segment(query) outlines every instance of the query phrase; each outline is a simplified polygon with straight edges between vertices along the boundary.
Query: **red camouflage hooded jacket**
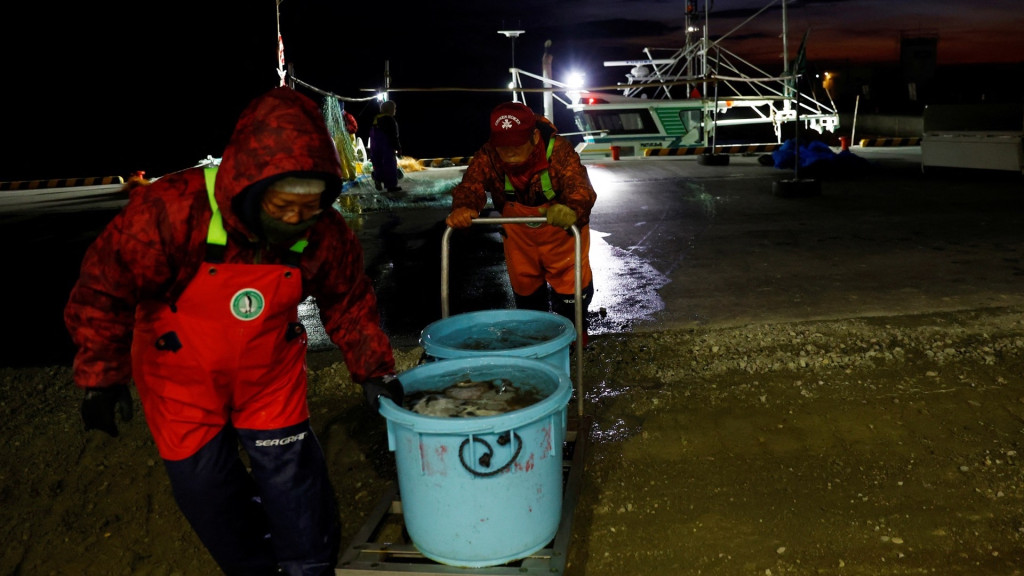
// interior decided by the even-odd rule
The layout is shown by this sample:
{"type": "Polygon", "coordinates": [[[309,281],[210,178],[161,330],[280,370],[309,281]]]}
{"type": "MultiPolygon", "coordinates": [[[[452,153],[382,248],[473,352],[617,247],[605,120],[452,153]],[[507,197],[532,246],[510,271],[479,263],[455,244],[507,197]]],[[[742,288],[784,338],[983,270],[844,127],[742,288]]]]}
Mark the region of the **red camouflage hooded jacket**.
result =
{"type": "MultiPolygon", "coordinates": [[[[241,115],[225,151],[216,177],[215,196],[229,237],[223,261],[227,263],[281,263],[288,254],[288,247],[271,247],[244,223],[238,212],[259,202],[244,202],[248,194],[260,194],[271,181],[292,174],[326,178],[327,190],[321,195],[323,211],[311,229],[299,265],[302,275],[303,297],[314,296],[326,332],[341,351],[355,382],[394,372],[393,350],[382,328],[371,281],[365,273],[362,248],[343,216],[331,207],[341,188],[341,166],[338,153],[315,102],[289,88],[279,87],[254,100],[241,115]]],[[[192,168],[160,178],[150,185],[137,189],[123,210],[109,223],[85,254],[79,279],[73,288],[64,313],[65,323],[78,350],[74,362],[74,381],[79,388],[103,387],[128,383],[131,376],[131,343],[136,305],[142,301],[157,300],[173,304],[199,268],[206,254],[206,239],[211,215],[203,168],[192,168]]]]}
{"type": "MultiPolygon", "coordinates": [[[[578,228],[588,225],[591,211],[596,201],[596,194],[586,169],[571,142],[556,133],[554,125],[544,117],[537,117],[536,127],[541,131],[541,146],[547,147],[549,139],[554,139],[554,146],[547,166],[556,196],[552,201],[566,205],[576,213],[578,228]]],[[[500,213],[507,199],[504,192],[506,170],[497,150],[488,141],[474,155],[461,181],[452,191],[452,209],[466,207],[480,212],[486,205],[488,191],[495,209],[500,213]]],[[[540,206],[549,202],[543,192],[540,171],[531,176],[527,190],[516,190],[514,201],[529,206],[540,206]]]]}

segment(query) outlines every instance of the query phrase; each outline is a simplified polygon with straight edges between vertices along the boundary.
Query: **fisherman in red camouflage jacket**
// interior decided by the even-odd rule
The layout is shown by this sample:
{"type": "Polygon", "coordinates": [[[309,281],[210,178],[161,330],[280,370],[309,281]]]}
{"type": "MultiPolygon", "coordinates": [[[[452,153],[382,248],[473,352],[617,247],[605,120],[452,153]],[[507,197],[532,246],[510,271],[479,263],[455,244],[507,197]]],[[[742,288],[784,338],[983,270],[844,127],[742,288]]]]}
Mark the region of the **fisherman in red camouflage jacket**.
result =
{"type": "Polygon", "coordinates": [[[575,321],[575,243],[572,235],[565,232],[575,224],[579,230],[581,246],[581,284],[583,325],[580,330],[584,347],[587,343],[587,310],[594,291],[589,255],[589,217],[596,200],[596,194],[579,156],[569,141],[556,133],[554,125],[543,116],[537,116],[524,104],[509,101],[496,107],[490,115],[490,138],[473,157],[461,181],[452,191],[452,209],[445,222],[452,228],[467,228],[486,206],[488,192],[494,208],[503,217],[546,217],[547,224],[504,224],[504,250],[509,277],[517,308],[552,311],[575,321]]]}
{"type": "Polygon", "coordinates": [[[342,189],[339,155],[315,102],[289,88],[279,87],[254,100],[241,115],[218,168],[193,168],[163,177],[139,189],[88,250],[65,310],[65,322],[78,349],[74,364],[74,383],[86,391],[81,413],[86,427],[118,436],[115,414],[128,421],[133,414],[129,382],[134,381],[150,431],[165,465],[177,503],[217,563],[228,574],[333,574],[340,546],[340,518],[322,450],[310,426],[305,361],[307,337],[297,316],[299,303],[314,296],[326,332],[340,350],[354,381],[362,383],[372,409],[383,395],[401,405],[403,392],[394,375],[394,359],[389,339],[381,329],[375,294],[364,269],[361,245],[332,204],[342,189]],[[248,454],[251,473],[239,457],[239,443],[248,454]]]}

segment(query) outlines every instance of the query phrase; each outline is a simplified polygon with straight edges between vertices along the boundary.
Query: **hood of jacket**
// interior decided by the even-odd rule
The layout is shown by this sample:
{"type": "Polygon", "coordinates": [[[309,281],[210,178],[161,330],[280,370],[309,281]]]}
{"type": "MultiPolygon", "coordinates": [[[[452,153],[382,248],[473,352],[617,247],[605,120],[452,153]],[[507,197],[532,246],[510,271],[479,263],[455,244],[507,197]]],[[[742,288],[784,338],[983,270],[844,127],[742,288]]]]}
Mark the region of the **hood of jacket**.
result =
{"type": "Polygon", "coordinates": [[[248,234],[259,231],[253,229],[253,214],[263,193],[272,182],[290,176],[319,177],[328,183],[321,197],[321,208],[328,209],[340,194],[343,174],[339,154],[319,108],[311,99],[287,87],[278,87],[255,99],[241,114],[231,137],[223,153],[215,184],[215,197],[223,215],[225,228],[248,234]]]}

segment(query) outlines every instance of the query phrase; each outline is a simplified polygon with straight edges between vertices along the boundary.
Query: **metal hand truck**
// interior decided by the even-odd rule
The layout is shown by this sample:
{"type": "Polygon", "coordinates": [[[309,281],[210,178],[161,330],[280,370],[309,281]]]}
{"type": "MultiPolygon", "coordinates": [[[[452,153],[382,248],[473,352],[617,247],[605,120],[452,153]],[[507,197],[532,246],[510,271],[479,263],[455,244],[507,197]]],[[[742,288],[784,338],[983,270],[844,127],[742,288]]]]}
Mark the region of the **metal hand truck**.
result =
{"type": "MultiPolygon", "coordinates": [[[[399,576],[453,574],[460,576],[559,576],[565,572],[576,502],[582,483],[585,454],[589,440],[590,418],[583,415],[581,247],[579,229],[572,225],[571,230],[575,240],[575,268],[576,388],[579,419],[570,419],[566,437],[566,449],[563,455],[563,501],[559,527],[551,544],[528,557],[507,565],[473,569],[448,566],[425,559],[412,544],[405,540],[402,504],[396,485],[385,495],[343,554],[335,572],[336,576],[399,576]]],[[[442,317],[446,318],[450,315],[448,278],[450,236],[453,229],[448,227],[443,235],[441,283],[442,317]]],[[[474,218],[473,225],[547,223],[544,217],[526,217],[510,218],[474,218]]]]}
{"type": "MultiPolygon", "coordinates": [[[[570,229],[575,241],[574,257],[575,273],[574,279],[575,323],[576,337],[575,341],[576,357],[576,388],[578,416],[583,417],[583,345],[582,338],[583,324],[582,301],[581,241],[579,229],[573,224],[570,229]]],[[[448,280],[450,267],[449,247],[451,234],[454,229],[448,226],[442,237],[441,270],[441,312],[442,318],[446,318],[450,315],[449,296],[449,284],[448,280]]],[[[546,217],[491,217],[472,219],[472,225],[497,225],[513,223],[518,224],[546,224],[546,217]]]]}

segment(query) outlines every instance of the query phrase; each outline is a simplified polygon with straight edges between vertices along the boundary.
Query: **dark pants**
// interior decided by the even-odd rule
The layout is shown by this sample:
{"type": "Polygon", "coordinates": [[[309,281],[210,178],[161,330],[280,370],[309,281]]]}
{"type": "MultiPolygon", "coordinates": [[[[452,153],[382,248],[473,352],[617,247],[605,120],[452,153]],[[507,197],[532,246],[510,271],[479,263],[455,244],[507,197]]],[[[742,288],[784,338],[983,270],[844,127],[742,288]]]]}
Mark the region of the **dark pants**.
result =
{"type": "MultiPolygon", "coordinates": [[[[569,319],[575,323],[575,294],[562,294],[551,291],[549,286],[545,284],[532,294],[526,296],[514,294],[516,308],[523,309],[545,311],[551,311],[569,319]]],[[[592,282],[581,290],[582,302],[582,331],[585,332],[589,326],[588,315],[589,304],[593,297],[594,289],[592,282]]]]}
{"type": "Polygon", "coordinates": [[[340,522],[333,488],[330,483],[322,450],[307,421],[281,430],[237,430],[227,427],[193,456],[179,461],[165,461],[176,501],[193,528],[222,570],[229,576],[256,576],[280,574],[279,569],[291,576],[334,575],[340,547],[340,522]],[[252,471],[247,471],[238,449],[239,442],[248,454],[252,471]]]}

